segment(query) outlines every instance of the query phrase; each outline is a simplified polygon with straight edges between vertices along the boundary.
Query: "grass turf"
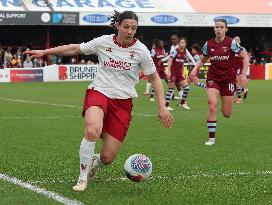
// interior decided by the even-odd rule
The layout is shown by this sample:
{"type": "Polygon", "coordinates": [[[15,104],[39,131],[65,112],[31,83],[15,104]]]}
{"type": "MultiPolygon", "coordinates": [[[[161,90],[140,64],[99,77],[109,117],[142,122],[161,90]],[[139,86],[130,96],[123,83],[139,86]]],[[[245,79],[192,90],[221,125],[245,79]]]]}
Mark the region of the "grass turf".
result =
{"type": "MultiPolygon", "coordinates": [[[[78,176],[78,152],[79,144],[83,136],[83,122],[81,116],[81,108],[87,83],[34,83],[0,84],[0,173],[13,176],[69,198],[78,200],[85,204],[232,204],[272,204],[272,176],[271,149],[272,139],[271,135],[272,109],[271,81],[249,81],[249,97],[242,105],[234,104],[234,115],[229,119],[224,119],[218,111],[217,144],[211,147],[203,146],[207,136],[206,119],[207,111],[207,100],[203,89],[192,86],[188,100],[191,111],[183,110],[176,106],[179,101],[172,101],[173,113],[175,120],[174,126],[170,129],[163,128],[158,122],[156,116],[156,103],[149,102],[147,97],[142,95],[145,86],[145,82],[140,82],[137,87],[139,98],[134,99],[133,120],[125,141],[114,163],[101,169],[96,180],[92,182],[84,193],[74,193],[71,188],[75,183],[78,176]],[[123,165],[127,157],[135,153],[144,153],[153,161],[153,179],[143,183],[134,183],[124,179],[123,165]],[[73,105],[75,107],[61,107],[53,104],[73,105]],[[7,99],[15,99],[21,101],[11,101],[7,99]],[[35,101],[43,104],[29,103],[35,101]],[[140,116],[147,113],[151,116],[140,116]]],[[[58,204],[58,203],[25,189],[0,180],[0,204],[18,204],[18,200],[25,204],[58,204]]],[[[97,151],[101,148],[98,142],[97,151]]]]}

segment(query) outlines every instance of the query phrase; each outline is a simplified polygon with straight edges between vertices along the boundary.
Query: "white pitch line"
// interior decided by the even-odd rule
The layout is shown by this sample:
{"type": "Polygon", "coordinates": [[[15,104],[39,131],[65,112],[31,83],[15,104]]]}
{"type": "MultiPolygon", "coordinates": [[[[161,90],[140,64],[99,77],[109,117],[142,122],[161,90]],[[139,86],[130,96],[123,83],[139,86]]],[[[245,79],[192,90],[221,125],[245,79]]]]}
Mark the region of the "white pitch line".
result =
{"type": "Polygon", "coordinates": [[[66,118],[77,118],[81,117],[80,115],[74,116],[70,115],[72,116],[8,116],[0,117],[0,121],[2,119],[6,120],[7,119],[20,119],[18,120],[23,119],[51,119],[66,118]]]}
{"type": "MultiPolygon", "coordinates": [[[[12,101],[13,102],[27,103],[43,105],[47,105],[51,106],[62,107],[79,108],[82,109],[82,107],[72,105],[60,104],[52,103],[42,102],[26,100],[18,99],[4,98],[0,98],[0,100],[12,101]]],[[[154,114],[150,114],[134,113],[133,111],[132,115],[146,117],[156,117],[156,115],[154,114]]]]}
{"type": "Polygon", "coordinates": [[[82,107],[72,105],[60,104],[51,103],[43,102],[32,101],[26,100],[17,99],[5,98],[0,98],[0,100],[12,101],[13,102],[28,103],[34,104],[47,105],[61,107],[66,107],[77,108],[82,109],[82,107]]]}
{"type": "Polygon", "coordinates": [[[64,197],[54,192],[48,191],[47,190],[31,184],[29,183],[24,182],[17,178],[5,175],[0,173],[0,179],[14,184],[30,190],[39,194],[41,194],[48,198],[52,199],[66,205],[82,205],[84,204],[76,200],[72,200],[64,197]]]}
{"type": "MultiPolygon", "coordinates": [[[[206,178],[225,177],[232,177],[237,176],[235,177],[244,176],[249,176],[264,175],[264,176],[268,175],[272,175],[272,171],[268,170],[266,171],[258,171],[254,172],[242,171],[238,172],[220,173],[199,173],[190,175],[170,176],[160,176],[154,175],[156,176],[151,176],[150,180],[152,181],[161,180],[177,180],[189,178],[189,179],[202,178],[206,178]]],[[[73,179],[44,179],[46,180],[36,181],[28,181],[29,183],[36,184],[51,184],[58,183],[58,184],[70,182],[77,182],[73,179]]],[[[97,177],[98,180],[105,181],[125,181],[129,179],[126,177],[110,177],[106,178],[102,177],[101,178],[97,177]]]]}

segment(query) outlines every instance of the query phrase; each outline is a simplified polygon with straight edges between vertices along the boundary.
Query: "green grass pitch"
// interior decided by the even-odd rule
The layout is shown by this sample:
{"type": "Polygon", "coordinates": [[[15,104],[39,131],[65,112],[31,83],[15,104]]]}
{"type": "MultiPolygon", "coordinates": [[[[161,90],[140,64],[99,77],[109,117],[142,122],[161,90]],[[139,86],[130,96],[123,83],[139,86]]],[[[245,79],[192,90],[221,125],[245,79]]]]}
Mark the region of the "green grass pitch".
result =
{"type": "MultiPolygon", "coordinates": [[[[79,166],[78,151],[80,142],[83,136],[83,122],[80,109],[88,82],[74,83],[32,83],[0,84],[0,173],[15,177],[32,184],[85,204],[94,204],[98,205],[111,204],[139,204],[143,205],[158,204],[209,204],[213,205],[226,204],[272,204],[272,98],[271,90],[272,81],[249,81],[249,95],[243,104],[234,104],[234,111],[231,119],[225,119],[218,111],[217,141],[215,146],[210,147],[204,146],[207,136],[206,118],[207,114],[207,101],[204,89],[191,86],[188,102],[191,110],[182,110],[177,105],[179,101],[172,101],[171,105],[176,109],[172,112],[175,119],[172,129],[165,129],[159,123],[156,117],[156,103],[149,102],[148,98],[142,95],[146,83],[141,81],[137,86],[139,97],[134,99],[133,120],[125,141],[114,163],[101,169],[96,180],[90,183],[88,189],[82,193],[76,193],[72,191],[72,187],[75,183],[79,173],[79,166]],[[134,183],[124,178],[123,165],[126,159],[134,153],[142,153],[148,156],[153,164],[153,177],[148,181],[141,183],[134,183]],[[74,107],[56,106],[57,104],[66,105],[73,105],[74,107]]],[[[59,204],[58,202],[0,179],[0,204],[6,205],[19,204],[59,204]]],[[[100,143],[95,150],[99,151],[100,143]]]]}

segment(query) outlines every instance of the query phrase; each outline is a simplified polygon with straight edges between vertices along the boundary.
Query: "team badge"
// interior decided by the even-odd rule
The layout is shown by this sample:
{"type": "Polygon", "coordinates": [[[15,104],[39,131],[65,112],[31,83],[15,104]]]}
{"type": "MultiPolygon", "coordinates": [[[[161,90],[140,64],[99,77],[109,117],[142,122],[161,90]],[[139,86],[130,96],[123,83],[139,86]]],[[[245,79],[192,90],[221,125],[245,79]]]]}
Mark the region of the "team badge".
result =
{"type": "Polygon", "coordinates": [[[223,52],[227,52],[228,48],[226,47],[222,47],[223,52]]]}
{"type": "Polygon", "coordinates": [[[130,58],[134,58],[135,54],[135,51],[130,51],[130,58]]]}

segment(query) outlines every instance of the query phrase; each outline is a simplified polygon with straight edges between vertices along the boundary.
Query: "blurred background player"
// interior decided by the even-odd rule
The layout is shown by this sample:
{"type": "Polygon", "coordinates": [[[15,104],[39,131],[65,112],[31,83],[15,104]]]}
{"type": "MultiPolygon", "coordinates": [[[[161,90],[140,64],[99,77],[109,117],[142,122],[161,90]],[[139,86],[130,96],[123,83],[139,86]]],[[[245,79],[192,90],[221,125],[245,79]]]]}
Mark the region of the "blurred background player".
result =
{"type": "MultiPolygon", "coordinates": [[[[160,60],[166,56],[166,53],[164,47],[164,42],[162,40],[158,39],[154,39],[153,44],[154,42],[154,46],[151,51],[151,56],[155,65],[157,73],[158,73],[160,78],[164,80],[165,80],[166,84],[168,81],[167,76],[165,72],[165,68],[163,64],[159,63],[160,60]]],[[[154,101],[154,96],[155,92],[153,86],[152,88],[150,97],[150,101],[154,101]]]]}
{"type": "MultiPolygon", "coordinates": [[[[243,66],[243,59],[237,54],[235,54],[234,61],[234,67],[236,75],[236,93],[237,99],[236,97],[235,103],[240,104],[242,103],[242,91],[244,95],[244,99],[246,99],[248,93],[248,89],[246,88],[242,88],[241,83],[241,77],[243,66]]],[[[241,40],[239,36],[235,36],[234,38],[239,45],[241,45],[241,40]]],[[[243,47],[241,48],[247,53],[246,49],[243,47]]]]}
{"type": "Polygon", "coordinates": [[[93,54],[97,54],[99,58],[99,70],[94,80],[86,91],[82,115],[84,116],[84,137],[81,142],[79,151],[80,165],[80,174],[77,183],[73,188],[74,191],[83,191],[87,189],[88,175],[90,179],[95,176],[95,172],[100,166],[111,164],[115,158],[125,138],[128,129],[130,125],[132,108],[132,98],[137,96],[135,85],[139,80],[138,76],[141,70],[144,70],[144,74],[147,75],[155,90],[158,102],[158,117],[165,127],[171,127],[173,120],[171,115],[165,106],[164,94],[163,87],[149,52],[145,45],[138,40],[134,38],[138,24],[138,17],[133,11],[125,11],[121,13],[115,11],[111,18],[111,27],[117,31],[117,34],[105,35],[94,39],[86,43],[66,45],[44,50],[38,50],[28,51],[24,52],[38,58],[46,55],[71,56],[82,54],[88,55],[93,54]],[[96,142],[100,136],[102,139],[102,144],[100,154],[94,155],[96,142]]]}
{"type": "MultiPolygon", "coordinates": [[[[201,53],[201,48],[199,44],[193,44],[191,47],[191,51],[193,58],[197,64],[198,61],[200,61],[202,52],[201,53]]],[[[194,82],[197,87],[200,87],[206,89],[206,83],[200,82],[197,80],[198,81],[194,82]]],[[[190,70],[189,73],[189,75],[192,69],[188,69],[190,70]]],[[[193,68],[195,65],[191,66],[189,66],[193,68]]],[[[188,80],[190,80],[189,78],[188,80]]]]}
{"type": "Polygon", "coordinates": [[[221,99],[221,111],[224,117],[230,118],[232,111],[233,97],[235,89],[235,73],[233,67],[233,62],[235,54],[238,54],[243,60],[243,68],[242,72],[241,77],[242,86],[245,87],[247,82],[246,74],[248,67],[248,57],[244,50],[239,46],[235,40],[229,37],[225,36],[228,29],[227,22],[223,19],[218,19],[215,23],[214,30],[215,34],[215,38],[208,40],[205,44],[203,48],[203,54],[201,57],[201,59],[193,69],[190,75],[191,80],[195,81],[197,78],[197,74],[199,70],[204,63],[210,58],[211,65],[208,71],[207,78],[208,113],[207,123],[209,134],[209,139],[204,145],[215,145],[215,135],[217,123],[216,116],[219,96],[221,99]]]}
{"type": "Polygon", "coordinates": [[[174,87],[176,86],[179,91],[183,88],[183,92],[179,92],[181,100],[179,104],[179,106],[187,110],[191,108],[187,105],[186,99],[187,99],[190,88],[186,78],[185,78],[183,74],[184,70],[184,63],[187,59],[186,47],[187,41],[185,37],[180,37],[178,43],[178,48],[177,48],[171,52],[168,62],[167,71],[170,76],[170,80],[168,83],[168,90],[166,94],[166,106],[168,110],[173,110],[173,109],[170,105],[170,101],[174,92],[174,87]]]}

